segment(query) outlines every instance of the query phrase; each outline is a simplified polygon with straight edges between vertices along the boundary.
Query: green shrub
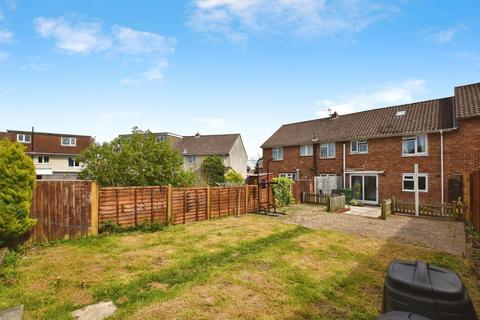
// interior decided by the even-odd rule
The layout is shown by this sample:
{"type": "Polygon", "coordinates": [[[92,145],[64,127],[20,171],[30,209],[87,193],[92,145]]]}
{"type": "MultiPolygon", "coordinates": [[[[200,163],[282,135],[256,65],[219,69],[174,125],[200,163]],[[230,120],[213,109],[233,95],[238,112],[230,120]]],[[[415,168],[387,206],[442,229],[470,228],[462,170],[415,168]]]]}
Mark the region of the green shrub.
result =
{"type": "Polygon", "coordinates": [[[209,156],[202,162],[201,167],[201,171],[204,178],[208,185],[213,186],[220,184],[225,183],[225,179],[226,167],[224,166],[222,158],[215,156],[209,156]]]}
{"type": "Polygon", "coordinates": [[[345,199],[346,203],[350,203],[350,202],[353,198],[353,194],[352,190],[348,189],[339,189],[335,191],[342,193],[345,195],[345,199]]]}
{"type": "Polygon", "coordinates": [[[353,197],[358,200],[359,199],[360,199],[362,191],[362,187],[360,183],[358,182],[356,182],[353,187],[353,197]]]}
{"type": "Polygon", "coordinates": [[[276,203],[277,207],[282,207],[287,206],[293,203],[294,202],[294,198],[292,194],[291,189],[293,182],[292,180],[284,177],[280,177],[275,179],[274,180],[275,184],[272,185],[273,193],[276,203]]]}
{"type": "Polygon", "coordinates": [[[230,169],[225,175],[225,180],[228,184],[235,185],[240,185],[244,183],[244,181],[243,177],[239,173],[232,169],[230,169]]]}
{"type": "Polygon", "coordinates": [[[136,226],[126,227],[122,227],[110,220],[109,220],[99,225],[99,232],[102,234],[114,234],[126,232],[132,232],[136,231],[145,232],[154,232],[163,230],[166,225],[158,221],[154,221],[153,223],[145,222],[136,226]]]}
{"type": "Polygon", "coordinates": [[[0,246],[5,245],[14,245],[16,241],[28,232],[35,224],[36,220],[28,217],[29,211],[31,206],[36,177],[35,168],[32,160],[25,152],[24,146],[16,142],[10,142],[7,138],[0,141],[0,246]]]}

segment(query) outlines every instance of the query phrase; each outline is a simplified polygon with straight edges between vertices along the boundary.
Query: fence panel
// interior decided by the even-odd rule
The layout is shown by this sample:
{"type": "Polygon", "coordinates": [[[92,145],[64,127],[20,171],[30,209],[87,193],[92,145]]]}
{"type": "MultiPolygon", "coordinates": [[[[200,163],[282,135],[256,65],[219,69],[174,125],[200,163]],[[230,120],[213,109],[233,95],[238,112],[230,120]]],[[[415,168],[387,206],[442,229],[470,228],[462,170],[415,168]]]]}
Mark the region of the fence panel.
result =
{"type": "Polygon", "coordinates": [[[148,187],[116,187],[100,188],[99,199],[99,224],[104,223],[107,221],[111,221],[123,227],[129,227],[144,223],[158,221],[165,224],[167,220],[167,187],[161,186],[150,186],[148,187]]]}
{"type": "Polygon", "coordinates": [[[88,181],[44,181],[38,180],[34,191],[32,204],[30,212],[30,216],[37,219],[37,223],[30,234],[31,241],[40,242],[76,238],[88,235],[97,231],[92,230],[91,207],[91,198],[92,182],[88,181]]]}
{"type": "Polygon", "coordinates": [[[195,221],[199,221],[208,219],[207,196],[208,192],[208,188],[174,188],[172,191],[172,224],[183,224],[195,221]]]}
{"type": "Polygon", "coordinates": [[[470,217],[471,221],[468,221],[475,227],[478,232],[480,232],[480,170],[476,170],[470,174],[470,217]]]}
{"type": "MultiPolygon", "coordinates": [[[[419,204],[419,214],[420,216],[440,218],[453,219],[463,219],[463,207],[455,202],[450,203],[452,204],[419,204]]],[[[412,215],[415,215],[415,203],[408,201],[404,201],[396,199],[393,203],[394,203],[394,212],[412,215]]]]}
{"type": "Polygon", "coordinates": [[[302,195],[302,203],[318,204],[327,205],[328,198],[329,196],[327,195],[315,193],[309,193],[303,192],[302,195]]]}

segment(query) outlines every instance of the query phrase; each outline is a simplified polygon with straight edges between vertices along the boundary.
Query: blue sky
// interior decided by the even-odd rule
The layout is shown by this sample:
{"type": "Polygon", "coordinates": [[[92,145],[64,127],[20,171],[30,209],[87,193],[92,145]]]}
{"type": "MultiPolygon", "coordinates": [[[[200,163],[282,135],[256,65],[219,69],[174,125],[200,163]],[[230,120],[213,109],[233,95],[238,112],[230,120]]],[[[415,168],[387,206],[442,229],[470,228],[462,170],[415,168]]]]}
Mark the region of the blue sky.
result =
{"type": "Polygon", "coordinates": [[[328,108],[344,113],[452,95],[454,86],[480,81],[480,1],[400,0],[392,1],[354,0],[147,0],[29,0],[0,0],[0,130],[34,128],[39,131],[89,134],[101,141],[108,140],[137,126],[154,131],[170,131],[181,135],[241,132],[250,157],[258,156],[260,146],[281,124],[325,116],[328,108]]]}

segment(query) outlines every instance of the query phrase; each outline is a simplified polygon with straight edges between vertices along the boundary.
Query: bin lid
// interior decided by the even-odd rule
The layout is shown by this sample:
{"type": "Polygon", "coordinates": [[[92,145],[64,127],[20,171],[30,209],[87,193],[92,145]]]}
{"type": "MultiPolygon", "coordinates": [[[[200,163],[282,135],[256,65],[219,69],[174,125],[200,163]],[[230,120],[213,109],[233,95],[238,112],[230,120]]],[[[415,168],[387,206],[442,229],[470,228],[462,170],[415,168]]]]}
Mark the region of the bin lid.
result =
{"type": "Polygon", "coordinates": [[[394,287],[401,288],[405,290],[411,291],[419,295],[427,295],[437,298],[457,300],[463,298],[465,290],[463,285],[457,274],[447,269],[428,264],[422,261],[411,262],[403,261],[393,261],[388,268],[387,281],[394,287]]]}
{"type": "Polygon", "coordinates": [[[383,315],[376,319],[379,320],[432,320],[416,314],[405,312],[393,311],[395,312],[390,312],[383,315]]]}

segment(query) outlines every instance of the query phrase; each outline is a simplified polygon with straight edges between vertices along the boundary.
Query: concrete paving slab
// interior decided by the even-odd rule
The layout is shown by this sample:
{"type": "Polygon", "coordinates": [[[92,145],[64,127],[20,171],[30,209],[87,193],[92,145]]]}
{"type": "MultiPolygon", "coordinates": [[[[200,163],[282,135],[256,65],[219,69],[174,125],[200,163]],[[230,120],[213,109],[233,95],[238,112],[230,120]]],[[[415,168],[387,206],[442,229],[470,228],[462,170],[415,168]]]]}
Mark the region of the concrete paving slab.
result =
{"type": "Polygon", "coordinates": [[[22,320],[24,307],[25,306],[21,305],[16,307],[2,311],[0,311],[0,320],[22,320]]]}
{"type": "Polygon", "coordinates": [[[114,314],[116,308],[112,301],[102,302],[97,304],[91,305],[73,312],[72,313],[73,318],[77,320],[102,320],[107,318],[114,314]]]}

